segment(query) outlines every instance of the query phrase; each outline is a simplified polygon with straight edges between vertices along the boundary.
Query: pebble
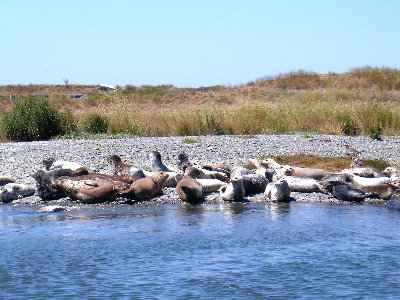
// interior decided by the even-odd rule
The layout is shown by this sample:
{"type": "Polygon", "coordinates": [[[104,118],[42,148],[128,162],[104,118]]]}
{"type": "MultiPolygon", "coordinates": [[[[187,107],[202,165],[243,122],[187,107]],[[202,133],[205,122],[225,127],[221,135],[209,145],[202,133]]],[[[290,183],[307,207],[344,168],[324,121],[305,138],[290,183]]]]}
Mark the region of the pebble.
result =
{"type": "Polygon", "coordinates": [[[0,176],[4,174],[11,174],[18,183],[35,184],[34,179],[30,175],[39,169],[43,168],[42,160],[51,157],[60,160],[74,161],[99,172],[111,174],[111,169],[107,161],[108,155],[119,154],[124,162],[131,163],[141,167],[149,165],[148,153],[153,150],[158,150],[162,154],[163,162],[168,165],[175,166],[178,153],[185,150],[191,160],[201,163],[224,163],[234,166],[244,166],[250,158],[259,158],[270,155],[285,155],[308,154],[323,156],[345,157],[344,147],[346,143],[361,152],[361,158],[386,160],[392,163],[398,163],[400,159],[400,137],[385,137],[381,142],[367,137],[356,137],[336,135],[303,134],[281,135],[225,136],[200,136],[192,137],[198,142],[192,143],[185,143],[185,137],[180,136],[170,137],[142,137],[114,139],[79,139],[7,143],[0,143],[0,176]]]}

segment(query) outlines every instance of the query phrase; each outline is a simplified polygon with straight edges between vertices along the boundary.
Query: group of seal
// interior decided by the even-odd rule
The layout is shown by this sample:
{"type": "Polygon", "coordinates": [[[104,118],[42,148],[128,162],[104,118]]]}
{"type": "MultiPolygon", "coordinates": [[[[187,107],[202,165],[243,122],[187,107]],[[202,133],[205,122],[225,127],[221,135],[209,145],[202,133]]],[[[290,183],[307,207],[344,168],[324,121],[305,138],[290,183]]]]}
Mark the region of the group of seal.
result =
{"type": "Polygon", "coordinates": [[[10,176],[0,176],[0,202],[9,202],[16,199],[32,195],[36,191],[39,197],[44,200],[52,200],[67,197],[73,200],[78,200],[83,203],[100,203],[114,200],[118,198],[123,198],[133,201],[143,201],[163,194],[163,189],[169,187],[175,187],[176,194],[182,201],[192,204],[198,204],[204,202],[207,194],[218,193],[221,200],[228,201],[246,201],[246,196],[263,193],[267,201],[290,201],[293,192],[306,193],[321,193],[328,194],[337,199],[345,201],[362,201],[366,198],[389,199],[395,190],[400,188],[400,171],[393,167],[388,168],[381,172],[373,168],[364,167],[357,151],[348,147],[348,151],[353,159],[352,164],[349,168],[333,172],[325,169],[315,168],[309,168],[280,164],[272,158],[260,159],[249,159],[250,167],[237,166],[233,167],[226,164],[203,164],[192,162],[185,152],[178,153],[176,167],[169,166],[163,163],[161,153],[155,150],[148,154],[150,167],[141,167],[133,163],[125,163],[117,153],[106,158],[112,170],[111,175],[92,171],[78,163],[52,159],[43,160],[44,169],[37,170],[32,176],[36,182],[36,189],[30,186],[17,184],[10,176]]]}

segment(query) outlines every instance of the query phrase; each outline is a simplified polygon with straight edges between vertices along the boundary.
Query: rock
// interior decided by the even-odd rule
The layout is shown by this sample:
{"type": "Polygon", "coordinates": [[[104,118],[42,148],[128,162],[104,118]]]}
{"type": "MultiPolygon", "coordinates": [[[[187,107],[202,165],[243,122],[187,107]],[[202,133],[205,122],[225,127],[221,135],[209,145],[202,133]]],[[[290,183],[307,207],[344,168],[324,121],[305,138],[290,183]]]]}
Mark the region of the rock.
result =
{"type": "Polygon", "coordinates": [[[47,206],[41,207],[38,211],[38,212],[45,213],[55,213],[67,211],[69,210],[65,207],[56,205],[49,205],[47,206]]]}

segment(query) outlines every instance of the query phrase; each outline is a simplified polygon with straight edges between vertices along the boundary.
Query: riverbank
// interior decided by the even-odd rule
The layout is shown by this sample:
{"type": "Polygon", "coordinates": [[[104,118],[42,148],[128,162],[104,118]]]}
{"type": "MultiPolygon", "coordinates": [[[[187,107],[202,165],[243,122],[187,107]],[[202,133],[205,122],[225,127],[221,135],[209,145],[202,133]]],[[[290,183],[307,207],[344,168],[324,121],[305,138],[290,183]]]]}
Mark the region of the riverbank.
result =
{"type": "MultiPolygon", "coordinates": [[[[400,138],[396,137],[386,138],[382,141],[375,140],[363,137],[354,137],[335,135],[322,135],[298,134],[294,135],[266,135],[244,136],[210,136],[190,137],[156,137],[112,139],[39,141],[0,144],[0,175],[8,174],[13,176],[18,183],[35,184],[34,179],[29,175],[42,168],[42,160],[51,157],[60,160],[74,161],[98,172],[111,174],[111,169],[107,161],[108,156],[114,154],[120,155],[124,161],[140,166],[150,166],[147,156],[150,151],[157,150],[162,154],[163,161],[167,164],[174,166],[179,152],[185,151],[191,160],[201,163],[224,163],[233,166],[245,166],[250,158],[259,158],[271,155],[286,156],[300,154],[310,154],[319,156],[338,157],[344,157],[344,147],[346,143],[361,151],[361,157],[365,159],[376,159],[385,160],[394,164],[400,162],[400,138]]],[[[297,201],[330,201],[335,200],[329,196],[318,193],[307,194],[293,193],[293,198],[297,201]]],[[[155,198],[155,203],[181,203],[173,188],[166,188],[165,195],[155,198]]],[[[35,195],[15,202],[16,203],[44,203],[35,195]]],[[[260,194],[253,197],[248,197],[248,201],[265,201],[265,197],[260,194]]],[[[212,194],[207,197],[207,201],[214,202],[219,201],[217,194],[212,194]]],[[[65,203],[65,199],[47,202],[48,204],[65,203]]]]}

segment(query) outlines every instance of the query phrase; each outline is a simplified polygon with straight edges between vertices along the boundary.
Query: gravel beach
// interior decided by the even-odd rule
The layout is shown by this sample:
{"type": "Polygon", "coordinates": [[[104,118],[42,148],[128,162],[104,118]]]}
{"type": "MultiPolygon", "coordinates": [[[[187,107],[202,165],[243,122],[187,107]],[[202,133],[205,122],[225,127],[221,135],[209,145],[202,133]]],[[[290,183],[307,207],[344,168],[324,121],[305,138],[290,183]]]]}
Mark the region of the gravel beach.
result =
{"type": "MultiPolygon", "coordinates": [[[[42,159],[52,157],[59,160],[75,161],[93,170],[104,173],[111,173],[111,169],[107,162],[107,156],[114,154],[120,155],[123,161],[140,166],[149,166],[147,154],[154,149],[160,151],[164,163],[174,166],[179,152],[185,151],[191,160],[202,163],[224,163],[234,166],[242,166],[246,164],[249,158],[259,158],[266,155],[285,155],[308,154],[339,157],[344,156],[344,146],[347,142],[351,147],[361,151],[361,157],[367,159],[383,159],[397,164],[400,160],[400,137],[387,137],[381,141],[365,137],[356,137],[329,135],[295,134],[297,135],[270,135],[242,136],[207,136],[191,137],[196,142],[189,143],[185,142],[185,137],[146,137],[111,139],[101,139],[87,140],[83,139],[9,143],[0,143],[1,160],[0,175],[12,175],[18,183],[35,184],[34,179],[30,175],[39,169],[43,168],[42,159]]],[[[298,201],[319,201],[328,200],[329,196],[319,194],[301,194],[295,193],[294,198],[298,201]]],[[[172,189],[167,189],[166,195],[159,197],[158,201],[176,202],[178,198],[172,189]]],[[[39,202],[40,197],[34,196],[24,201],[39,202]]]]}

